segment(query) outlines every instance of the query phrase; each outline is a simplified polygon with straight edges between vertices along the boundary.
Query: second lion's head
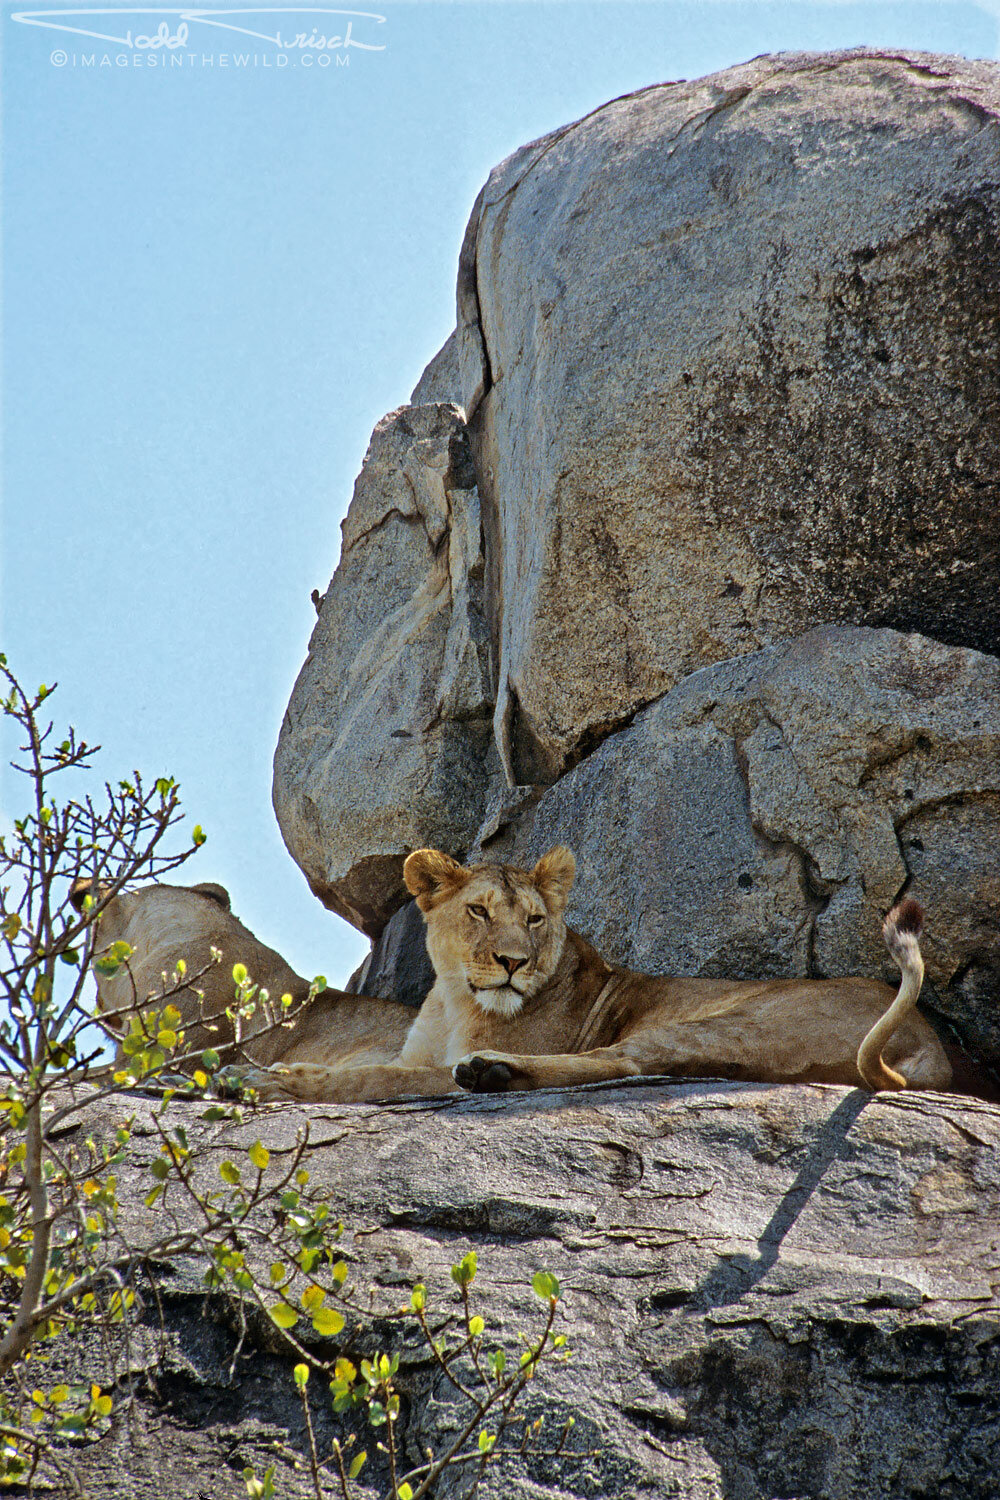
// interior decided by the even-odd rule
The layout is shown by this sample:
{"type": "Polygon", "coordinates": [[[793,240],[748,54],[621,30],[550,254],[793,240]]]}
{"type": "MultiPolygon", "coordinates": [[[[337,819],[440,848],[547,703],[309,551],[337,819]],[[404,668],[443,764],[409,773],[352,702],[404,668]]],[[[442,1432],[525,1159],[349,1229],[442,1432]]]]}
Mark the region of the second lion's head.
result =
{"type": "Polygon", "coordinates": [[[439,981],[452,985],[464,985],[482,1009],[509,1016],[518,1013],[525,1000],[538,993],[556,970],[565,942],[564,912],[575,873],[575,858],[568,848],[558,845],[542,857],[531,871],[504,864],[477,864],[466,868],[441,851],[426,848],[412,852],[404,864],[404,881],[426,918],[428,951],[439,981]]]}

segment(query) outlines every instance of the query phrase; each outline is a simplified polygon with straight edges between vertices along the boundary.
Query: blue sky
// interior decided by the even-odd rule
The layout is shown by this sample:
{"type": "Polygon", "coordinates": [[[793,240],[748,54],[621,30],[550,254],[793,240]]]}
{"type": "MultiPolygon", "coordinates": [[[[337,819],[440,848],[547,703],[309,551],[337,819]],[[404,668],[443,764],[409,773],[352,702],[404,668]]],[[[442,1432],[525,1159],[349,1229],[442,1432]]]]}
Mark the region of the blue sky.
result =
{"type": "MultiPolygon", "coordinates": [[[[697,76],[766,51],[875,44],[997,57],[998,5],[926,4],[525,3],[418,3],[381,7],[382,25],[359,17],[353,34],[385,50],[351,52],[349,66],[276,65],[274,45],[191,24],[182,68],[162,65],[168,54],[24,24],[25,8],[5,6],[2,26],[4,311],[3,650],[28,682],[60,682],[53,707],[103,748],[100,771],[176,775],[189,813],[210,835],[185,877],[226,883],[237,913],[302,972],[342,982],[368,949],[364,939],[318,905],[283,846],[270,807],[270,766],[280,721],[315,618],[309,591],[324,590],[339,557],[340,525],[374,422],[402,401],[454,323],[454,267],[468,212],[486,173],[514,147],[618,94],[659,80],[697,76]]],[[[82,18],[48,5],[48,21],[122,36],[153,35],[162,18],[126,11],[82,18]]],[[[310,32],[321,17],[292,8],[252,21],[261,31],[310,32]]],[[[7,814],[20,812],[22,795],[6,774],[0,789],[7,814]]]]}

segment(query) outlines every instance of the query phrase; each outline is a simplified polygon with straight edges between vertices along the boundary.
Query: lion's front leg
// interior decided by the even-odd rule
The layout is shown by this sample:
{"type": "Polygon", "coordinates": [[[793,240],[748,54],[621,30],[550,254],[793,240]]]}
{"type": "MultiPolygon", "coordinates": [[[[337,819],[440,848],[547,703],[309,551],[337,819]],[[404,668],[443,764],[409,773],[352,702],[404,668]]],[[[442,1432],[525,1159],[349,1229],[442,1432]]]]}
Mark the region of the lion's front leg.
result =
{"type": "Polygon", "coordinates": [[[343,1103],[376,1102],[413,1096],[432,1097],[457,1092],[456,1083],[447,1069],[432,1067],[408,1067],[399,1064],[341,1067],[303,1062],[267,1067],[241,1067],[228,1070],[243,1086],[253,1089],[262,1102],[288,1102],[343,1103]]]}
{"type": "Polygon", "coordinates": [[[485,1050],[463,1057],[452,1070],[455,1083],[469,1092],[499,1092],[572,1086],[576,1084],[638,1076],[643,1070],[619,1045],[578,1054],[520,1055],[485,1050]]]}

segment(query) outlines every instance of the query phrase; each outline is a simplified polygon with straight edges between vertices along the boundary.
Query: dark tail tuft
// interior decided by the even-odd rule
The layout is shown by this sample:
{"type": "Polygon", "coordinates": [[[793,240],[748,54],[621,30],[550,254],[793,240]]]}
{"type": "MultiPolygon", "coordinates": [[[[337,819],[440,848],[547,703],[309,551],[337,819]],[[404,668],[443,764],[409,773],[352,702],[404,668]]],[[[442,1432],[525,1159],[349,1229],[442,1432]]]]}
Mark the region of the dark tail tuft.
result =
{"type": "Polygon", "coordinates": [[[884,930],[888,936],[891,929],[900,934],[908,934],[918,938],[923,930],[924,912],[919,903],[914,898],[906,898],[889,912],[885,919],[884,930]]]}

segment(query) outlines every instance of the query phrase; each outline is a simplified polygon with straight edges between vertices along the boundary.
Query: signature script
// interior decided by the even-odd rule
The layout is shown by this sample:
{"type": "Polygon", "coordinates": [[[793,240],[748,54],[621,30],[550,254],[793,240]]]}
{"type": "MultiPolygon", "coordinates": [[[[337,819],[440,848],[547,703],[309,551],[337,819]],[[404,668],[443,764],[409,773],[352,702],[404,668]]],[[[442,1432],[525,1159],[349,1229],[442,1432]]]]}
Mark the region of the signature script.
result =
{"type": "Polygon", "coordinates": [[[386,17],[373,13],[335,8],[310,7],[300,12],[288,7],[268,7],[232,9],[178,8],[116,8],[63,9],[13,12],[10,19],[20,23],[111,43],[134,50],[176,50],[187,47],[191,26],[200,26],[252,38],[283,50],[318,50],[355,49],[373,52],[385,50],[385,44],[366,41],[354,35],[355,23],[359,29],[383,25],[386,17]],[[327,34],[313,24],[309,32],[299,31],[288,37],[279,29],[273,33],[236,24],[234,18],[280,16],[288,23],[301,15],[337,17],[333,25],[342,28],[327,34]],[[106,17],[122,18],[168,17],[178,24],[173,32],[169,20],[161,20],[154,31],[135,34],[130,26],[123,35],[103,33],[80,24],[81,18],[106,17]],[[78,18],[75,24],[67,24],[69,18],[78,18]]]}

